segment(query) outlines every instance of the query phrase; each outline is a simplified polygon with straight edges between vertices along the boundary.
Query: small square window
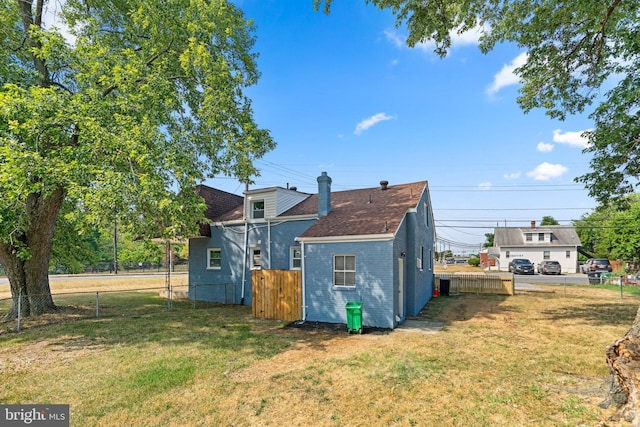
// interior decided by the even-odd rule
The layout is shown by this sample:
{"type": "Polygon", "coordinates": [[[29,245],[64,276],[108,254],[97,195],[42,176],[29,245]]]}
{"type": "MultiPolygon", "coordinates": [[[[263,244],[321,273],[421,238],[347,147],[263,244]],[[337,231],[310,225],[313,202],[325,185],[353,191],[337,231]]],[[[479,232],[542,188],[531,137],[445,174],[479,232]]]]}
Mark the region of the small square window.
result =
{"type": "Polygon", "coordinates": [[[221,249],[217,248],[207,248],[207,269],[221,269],[221,249]]]}
{"type": "Polygon", "coordinates": [[[526,241],[532,241],[532,233],[527,233],[525,234],[526,238],[526,241]]]}
{"type": "Polygon", "coordinates": [[[505,256],[506,258],[510,258],[510,251],[505,251],[505,256]]]}
{"type": "Polygon", "coordinates": [[[252,257],[251,264],[251,268],[254,269],[261,269],[261,249],[259,248],[252,248],[251,253],[252,257]]]}
{"type": "Polygon", "coordinates": [[[265,205],[263,200],[259,200],[261,201],[256,201],[252,202],[251,207],[252,205],[252,218],[257,219],[259,219],[264,218],[265,214],[265,205]]]}
{"type": "Polygon", "coordinates": [[[538,233],[538,241],[543,241],[545,240],[544,235],[544,233],[538,233]]]}
{"type": "Polygon", "coordinates": [[[334,255],[334,286],[346,286],[355,287],[355,255],[334,255]]]}
{"type": "Polygon", "coordinates": [[[302,258],[301,249],[300,247],[291,247],[290,250],[290,269],[293,270],[297,270],[301,269],[302,258]]]}
{"type": "Polygon", "coordinates": [[[550,260],[550,251],[543,251],[543,259],[546,260],[550,260]]]}
{"type": "Polygon", "coordinates": [[[566,258],[571,258],[571,251],[567,250],[566,253],[566,258]]]}

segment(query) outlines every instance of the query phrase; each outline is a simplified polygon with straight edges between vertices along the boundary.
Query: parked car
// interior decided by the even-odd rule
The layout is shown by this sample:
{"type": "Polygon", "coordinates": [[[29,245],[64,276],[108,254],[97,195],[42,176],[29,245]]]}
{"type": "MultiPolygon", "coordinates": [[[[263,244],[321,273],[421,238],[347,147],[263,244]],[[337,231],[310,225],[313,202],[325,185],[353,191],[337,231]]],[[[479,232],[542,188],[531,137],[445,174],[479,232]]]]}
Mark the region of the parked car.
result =
{"type": "Polygon", "coordinates": [[[515,274],[535,274],[533,265],[530,260],[526,259],[518,258],[514,258],[509,264],[508,269],[509,267],[509,272],[513,272],[515,274]]]}
{"type": "Polygon", "coordinates": [[[538,263],[538,272],[541,274],[561,274],[561,264],[557,261],[550,260],[546,260],[538,263]]]}
{"type": "Polygon", "coordinates": [[[608,259],[600,258],[590,258],[580,267],[582,273],[586,274],[596,272],[612,272],[613,269],[611,264],[608,259]]]}

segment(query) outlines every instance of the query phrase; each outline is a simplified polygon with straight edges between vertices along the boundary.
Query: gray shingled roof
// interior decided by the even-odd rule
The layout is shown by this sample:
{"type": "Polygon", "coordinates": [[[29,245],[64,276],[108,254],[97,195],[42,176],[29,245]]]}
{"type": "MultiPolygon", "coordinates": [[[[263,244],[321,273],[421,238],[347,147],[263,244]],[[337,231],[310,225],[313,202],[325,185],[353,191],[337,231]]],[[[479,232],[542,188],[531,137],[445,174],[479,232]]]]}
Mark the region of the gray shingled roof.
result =
{"type": "Polygon", "coordinates": [[[553,225],[551,226],[539,226],[534,228],[528,227],[496,227],[494,230],[494,245],[499,247],[518,246],[537,246],[542,247],[565,246],[580,246],[581,242],[575,230],[575,227],[570,225],[553,225]],[[525,241],[525,233],[548,233],[550,230],[552,233],[552,241],[538,242],[534,236],[533,241],[525,241]]]}

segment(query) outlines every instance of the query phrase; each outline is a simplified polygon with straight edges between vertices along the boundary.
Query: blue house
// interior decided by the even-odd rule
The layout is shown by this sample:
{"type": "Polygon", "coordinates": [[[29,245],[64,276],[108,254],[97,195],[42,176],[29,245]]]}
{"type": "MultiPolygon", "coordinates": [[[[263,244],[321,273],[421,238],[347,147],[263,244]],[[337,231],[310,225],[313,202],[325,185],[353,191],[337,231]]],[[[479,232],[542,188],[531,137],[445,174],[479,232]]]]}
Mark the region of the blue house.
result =
{"type": "Polygon", "coordinates": [[[273,187],[246,191],[242,197],[204,186],[198,190],[208,206],[205,216],[211,222],[201,228],[201,236],[189,239],[189,279],[190,297],[202,300],[251,305],[251,272],[256,269],[302,270],[302,320],[346,324],[346,302],[362,301],[362,325],[393,329],[408,316],[417,315],[433,294],[435,229],[427,181],[396,185],[381,181],[380,187],[331,192],[331,177],[324,172],[318,179],[318,194],[299,193],[295,188],[273,187]]]}

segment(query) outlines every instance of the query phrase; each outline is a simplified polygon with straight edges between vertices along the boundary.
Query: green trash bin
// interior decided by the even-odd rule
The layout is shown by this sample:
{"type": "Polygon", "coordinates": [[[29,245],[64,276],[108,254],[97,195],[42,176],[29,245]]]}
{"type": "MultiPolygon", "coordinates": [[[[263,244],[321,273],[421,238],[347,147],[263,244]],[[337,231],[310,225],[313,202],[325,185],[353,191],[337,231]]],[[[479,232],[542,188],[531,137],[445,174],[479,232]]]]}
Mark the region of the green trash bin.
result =
{"type": "Polygon", "coordinates": [[[348,302],[346,305],[347,323],[348,333],[362,333],[362,302],[348,302]]]}

